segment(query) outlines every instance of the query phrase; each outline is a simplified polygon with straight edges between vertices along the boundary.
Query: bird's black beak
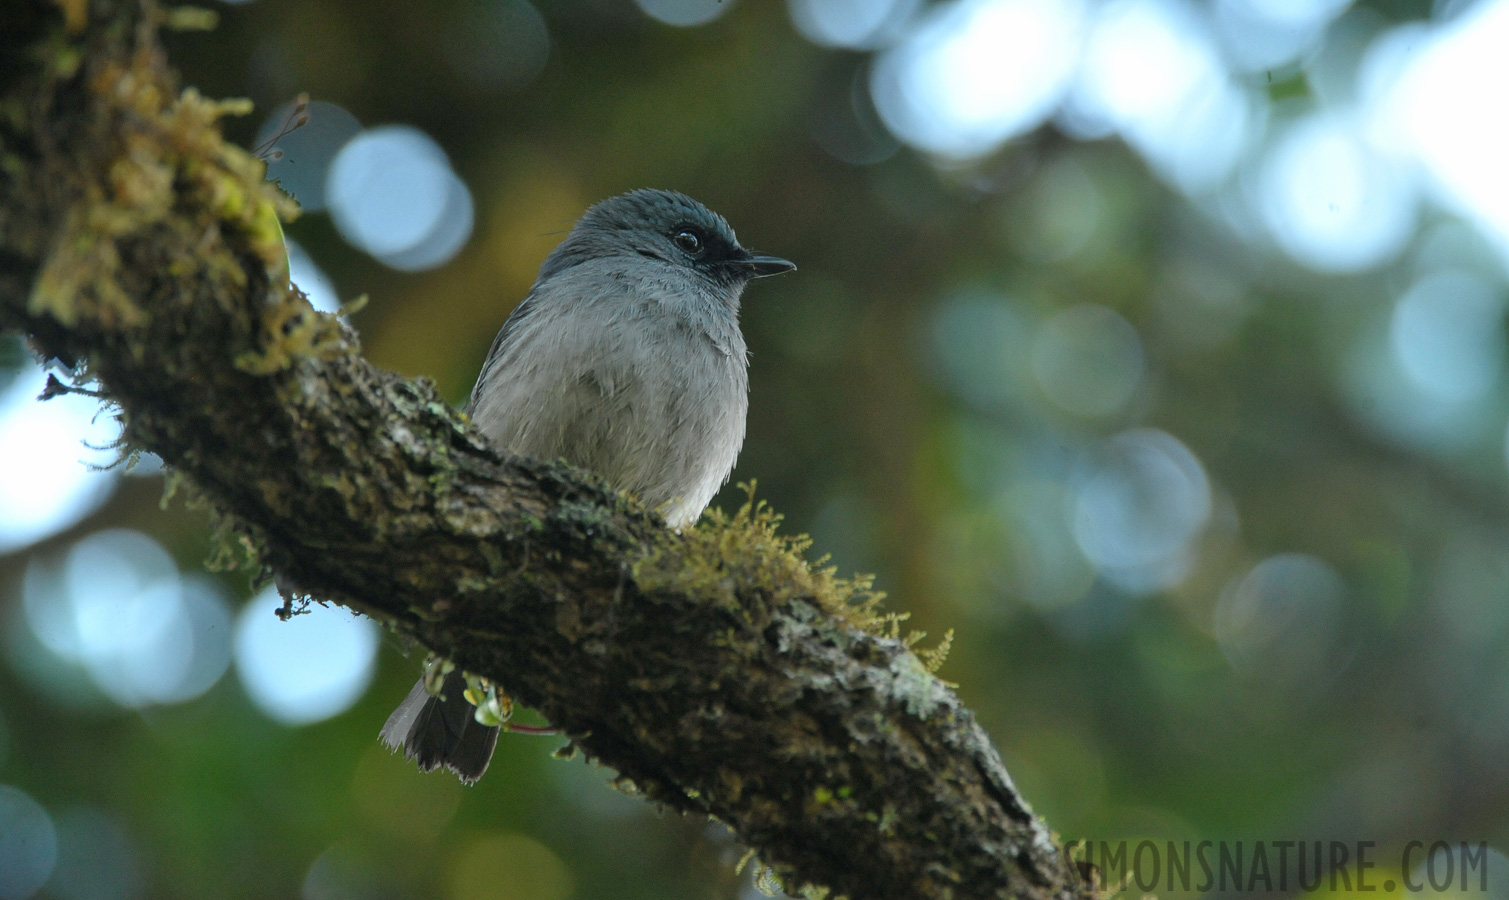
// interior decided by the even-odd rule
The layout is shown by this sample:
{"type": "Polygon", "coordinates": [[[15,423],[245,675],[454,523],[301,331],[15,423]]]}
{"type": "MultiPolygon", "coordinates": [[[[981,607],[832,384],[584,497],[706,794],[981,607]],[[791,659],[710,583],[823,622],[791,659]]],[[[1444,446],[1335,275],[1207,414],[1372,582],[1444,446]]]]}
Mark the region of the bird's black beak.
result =
{"type": "Polygon", "coordinates": [[[785,259],[767,255],[751,254],[746,258],[738,261],[738,265],[746,269],[752,277],[762,277],[780,274],[797,269],[796,265],[785,259]]]}

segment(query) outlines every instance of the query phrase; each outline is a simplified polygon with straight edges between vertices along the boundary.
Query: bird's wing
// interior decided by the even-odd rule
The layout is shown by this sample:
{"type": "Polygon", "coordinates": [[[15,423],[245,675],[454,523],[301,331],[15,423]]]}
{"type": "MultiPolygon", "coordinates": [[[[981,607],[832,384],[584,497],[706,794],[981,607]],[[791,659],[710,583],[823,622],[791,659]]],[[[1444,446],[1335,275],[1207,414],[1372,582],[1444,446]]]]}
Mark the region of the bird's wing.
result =
{"type": "Polygon", "coordinates": [[[484,386],[492,375],[495,368],[504,357],[517,336],[521,327],[540,308],[536,292],[532,291],[514,309],[497,334],[480,370],[466,408],[468,415],[474,415],[479,398],[484,386]]]}

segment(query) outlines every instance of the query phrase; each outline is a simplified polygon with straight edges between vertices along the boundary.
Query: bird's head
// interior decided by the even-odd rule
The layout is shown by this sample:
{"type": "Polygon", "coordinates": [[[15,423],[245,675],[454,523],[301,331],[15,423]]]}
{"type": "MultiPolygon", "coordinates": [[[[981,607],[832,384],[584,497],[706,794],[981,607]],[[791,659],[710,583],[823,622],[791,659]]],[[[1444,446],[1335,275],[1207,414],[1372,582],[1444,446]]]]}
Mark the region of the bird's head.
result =
{"type": "Polygon", "coordinates": [[[651,189],[640,189],[599,202],[586,212],[567,238],[546,260],[539,274],[542,280],[584,261],[615,257],[647,259],[666,266],[693,273],[718,287],[739,289],[750,279],[794,270],[795,264],[777,257],[752,252],[741,246],[731,226],[724,218],[697,201],[679,192],[651,189]]]}

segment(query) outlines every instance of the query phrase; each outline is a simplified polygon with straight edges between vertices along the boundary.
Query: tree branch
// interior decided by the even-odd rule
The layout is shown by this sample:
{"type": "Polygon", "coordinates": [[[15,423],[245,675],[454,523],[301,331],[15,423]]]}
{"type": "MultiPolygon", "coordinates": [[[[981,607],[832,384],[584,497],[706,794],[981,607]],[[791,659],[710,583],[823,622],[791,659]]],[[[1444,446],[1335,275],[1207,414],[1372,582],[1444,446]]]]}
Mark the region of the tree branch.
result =
{"type": "Polygon", "coordinates": [[[717,817],[791,885],[820,885],[852,898],[1074,897],[1092,895],[1019,795],[974,716],[898,642],[856,628],[834,613],[863,600],[863,588],[810,569],[766,517],[749,513],[676,535],[634,502],[563,466],[500,457],[426,382],[410,382],[366,364],[351,330],[288,290],[279,216],[289,212],[256,159],[222,141],[215,120],[230,108],[178,90],[155,35],[166,16],[152,3],[132,0],[26,0],[12,5],[0,37],[0,327],[26,332],[42,352],[79,364],[120,409],[129,446],[154,451],[210,500],[221,527],[308,594],[365,612],[536,707],[585,752],[621,772],[620,784],[676,810],[717,817]]]}

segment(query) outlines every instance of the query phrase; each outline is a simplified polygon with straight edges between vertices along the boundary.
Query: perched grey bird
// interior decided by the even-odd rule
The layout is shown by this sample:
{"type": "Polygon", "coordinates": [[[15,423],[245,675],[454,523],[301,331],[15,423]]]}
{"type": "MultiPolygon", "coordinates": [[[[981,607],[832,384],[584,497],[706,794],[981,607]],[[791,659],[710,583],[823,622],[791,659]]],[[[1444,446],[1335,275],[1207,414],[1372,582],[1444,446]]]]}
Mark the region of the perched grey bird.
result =
{"type": "MultiPolygon", "coordinates": [[[[560,459],[594,472],[615,487],[632,492],[676,528],[692,524],[730,474],[744,437],[747,402],[747,351],[737,320],[742,290],[750,279],[793,270],[792,262],[744,250],[725,219],[681,193],[645,189],[611,198],[590,207],[568,236],[546,259],[530,292],[504,323],[480,372],[467,408],[475,424],[503,451],[533,458],[560,459]]],[[[500,729],[476,723],[460,672],[447,674],[437,696],[429,694],[423,678],[383,726],[381,738],[390,749],[403,748],[424,772],[445,766],[469,784],[484,774],[500,729]]]]}

